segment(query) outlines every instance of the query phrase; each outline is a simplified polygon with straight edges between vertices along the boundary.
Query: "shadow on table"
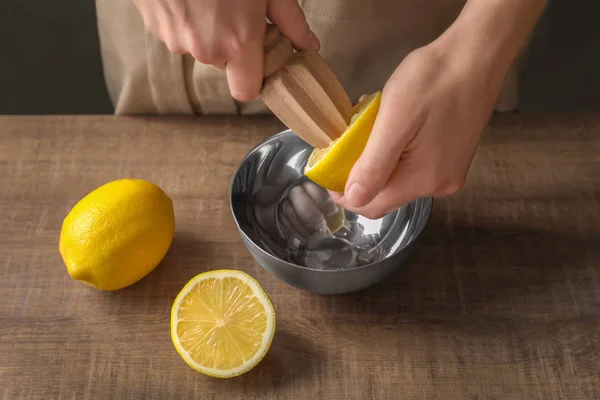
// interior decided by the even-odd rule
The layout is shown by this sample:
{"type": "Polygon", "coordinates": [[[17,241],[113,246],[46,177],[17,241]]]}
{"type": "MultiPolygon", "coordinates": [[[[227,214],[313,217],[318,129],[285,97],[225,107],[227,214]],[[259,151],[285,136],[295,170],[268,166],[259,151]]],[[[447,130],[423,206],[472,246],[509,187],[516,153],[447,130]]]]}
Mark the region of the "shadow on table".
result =
{"type": "Polygon", "coordinates": [[[298,380],[321,376],[321,367],[323,363],[323,356],[318,345],[299,333],[290,331],[283,327],[278,327],[271,348],[259,365],[244,375],[225,381],[219,380],[214,383],[214,387],[224,392],[239,393],[241,389],[246,392],[248,398],[255,398],[261,396],[268,398],[276,393],[265,393],[270,390],[279,390],[288,385],[298,386],[298,380]]]}
{"type": "Polygon", "coordinates": [[[600,249],[597,245],[599,233],[583,235],[574,227],[543,230],[515,224],[491,223],[484,226],[455,221],[451,225],[433,218],[424,232],[415,252],[404,268],[382,283],[361,292],[335,297],[321,297],[321,302],[335,302],[336,314],[366,314],[413,319],[433,319],[492,314],[509,316],[518,309],[551,313],[556,304],[575,304],[577,297],[592,293],[596,282],[592,272],[594,260],[600,260],[600,249]]]}
{"type": "Polygon", "coordinates": [[[186,232],[176,232],[171,246],[167,254],[160,264],[148,275],[133,285],[112,293],[116,297],[167,297],[172,301],[187,282],[193,277],[207,270],[207,259],[212,259],[215,249],[206,245],[192,233],[186,232]]]}
{"type": "MultiPolygon", "coordinates": [[[[309,343],[309,339],[295,332],[278,328],[270,350],[265,357],[255,368],[240,376],[227,379],[220,379],[209,377],[194,371],[186,365],[177,357],[175,368],[181,371],[175,374],[180,382],[175,384],[167,384],[159,380],[150,382],[137,388],[135,398],[154,399],[202,399],[206,398],[215,399],[268,399],[277,397],[278,392],[294,393],[294,388],[304,387],[299,382],[305,379],[321,379],[322,373],[323,357],[316,343],[309,343]]],[[[165,361],[161,368],[168,368],[170,361],[165,361]]]]}

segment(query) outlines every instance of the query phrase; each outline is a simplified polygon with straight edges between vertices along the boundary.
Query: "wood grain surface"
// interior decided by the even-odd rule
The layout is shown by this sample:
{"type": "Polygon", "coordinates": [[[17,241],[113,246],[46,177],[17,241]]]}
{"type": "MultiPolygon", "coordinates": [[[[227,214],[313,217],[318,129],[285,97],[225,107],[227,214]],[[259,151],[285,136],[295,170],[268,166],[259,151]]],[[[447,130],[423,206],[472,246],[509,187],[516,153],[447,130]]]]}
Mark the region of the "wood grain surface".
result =
{"type": "Polygon", "coordinates": [[[263,118],[225,119],[90,117],[0,117],[0,399],[504,399],[600,399],[600,116],[574,116],[506,116],[494,120],[479,149],[466,186],[456,197],[435,200],[432,218],[411,261],[388,281],[365,291],[344,296],[316,296],[288,287],[260,268],[243,247],[228,208],[228,183],[237,164],[256,143],[283,128],[276,120],[263,118]],[[69,278],[57,250],[62,219],[82,196],[105,182],[124,177],[145,178],[159,185],[174,199],[177,227],[174,243],[163,263],[146,278],[125,290],[103,294],[69,278]],[[174,351],[169,335],[169,311],[176,294],[189,279],[200,272],[218,268],[239,268],[256,276],[272,299],[278,314],[278,329],[271,351],[259,366],[243,376],[229,380],[211,379],[191,370],[174,351]]]}

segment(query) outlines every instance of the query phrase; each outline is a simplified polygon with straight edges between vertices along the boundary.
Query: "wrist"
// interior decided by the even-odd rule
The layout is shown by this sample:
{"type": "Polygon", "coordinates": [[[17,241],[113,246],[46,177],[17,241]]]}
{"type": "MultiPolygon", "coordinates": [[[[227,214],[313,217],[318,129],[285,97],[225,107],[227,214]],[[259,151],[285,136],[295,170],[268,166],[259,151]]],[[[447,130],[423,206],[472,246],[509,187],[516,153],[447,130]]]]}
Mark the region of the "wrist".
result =
{"type": "Polygon", "coordinates": [[[455,54],[458,58],[471,65],[487,70],[503,77],[520,54],[526,43],[548,0],[469,0],[456,21],[436,40],[436,44],[455,54]]]}

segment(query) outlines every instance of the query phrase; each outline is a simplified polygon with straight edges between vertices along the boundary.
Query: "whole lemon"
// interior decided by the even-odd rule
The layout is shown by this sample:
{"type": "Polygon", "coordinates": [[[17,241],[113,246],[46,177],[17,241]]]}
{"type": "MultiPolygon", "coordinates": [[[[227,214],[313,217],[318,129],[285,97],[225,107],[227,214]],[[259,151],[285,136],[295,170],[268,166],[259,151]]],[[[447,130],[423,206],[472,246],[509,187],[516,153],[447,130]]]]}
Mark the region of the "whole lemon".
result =
{"type": "Polygon", "coordinates": [[[147,181],[135,179],[121,179],[104,184],[88,194],[75,205],[64,219],[60,236],[59,250],[71,278],[78,280],[98,289],[109,291],[121,289],[134,283],[146,276],[162,261],[172,243],[175,227],[173,205],[171,200],[161,188],[147,181]]]}

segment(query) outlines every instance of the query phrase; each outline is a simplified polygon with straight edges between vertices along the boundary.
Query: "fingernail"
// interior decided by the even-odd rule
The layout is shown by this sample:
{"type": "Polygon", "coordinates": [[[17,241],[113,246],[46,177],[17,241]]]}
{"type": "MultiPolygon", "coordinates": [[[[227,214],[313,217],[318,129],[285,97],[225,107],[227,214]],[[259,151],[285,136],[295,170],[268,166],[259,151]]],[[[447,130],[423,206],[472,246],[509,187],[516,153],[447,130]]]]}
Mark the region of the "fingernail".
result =
{"type": "Polygon", "coordinates": [[[369,196],[368,190],[360,183],[356,182],[351,185],[344,195],[344,196],[349,204],[354,207],[360,207],[366,205],[369,200],[368,194],[369,196]]]}

